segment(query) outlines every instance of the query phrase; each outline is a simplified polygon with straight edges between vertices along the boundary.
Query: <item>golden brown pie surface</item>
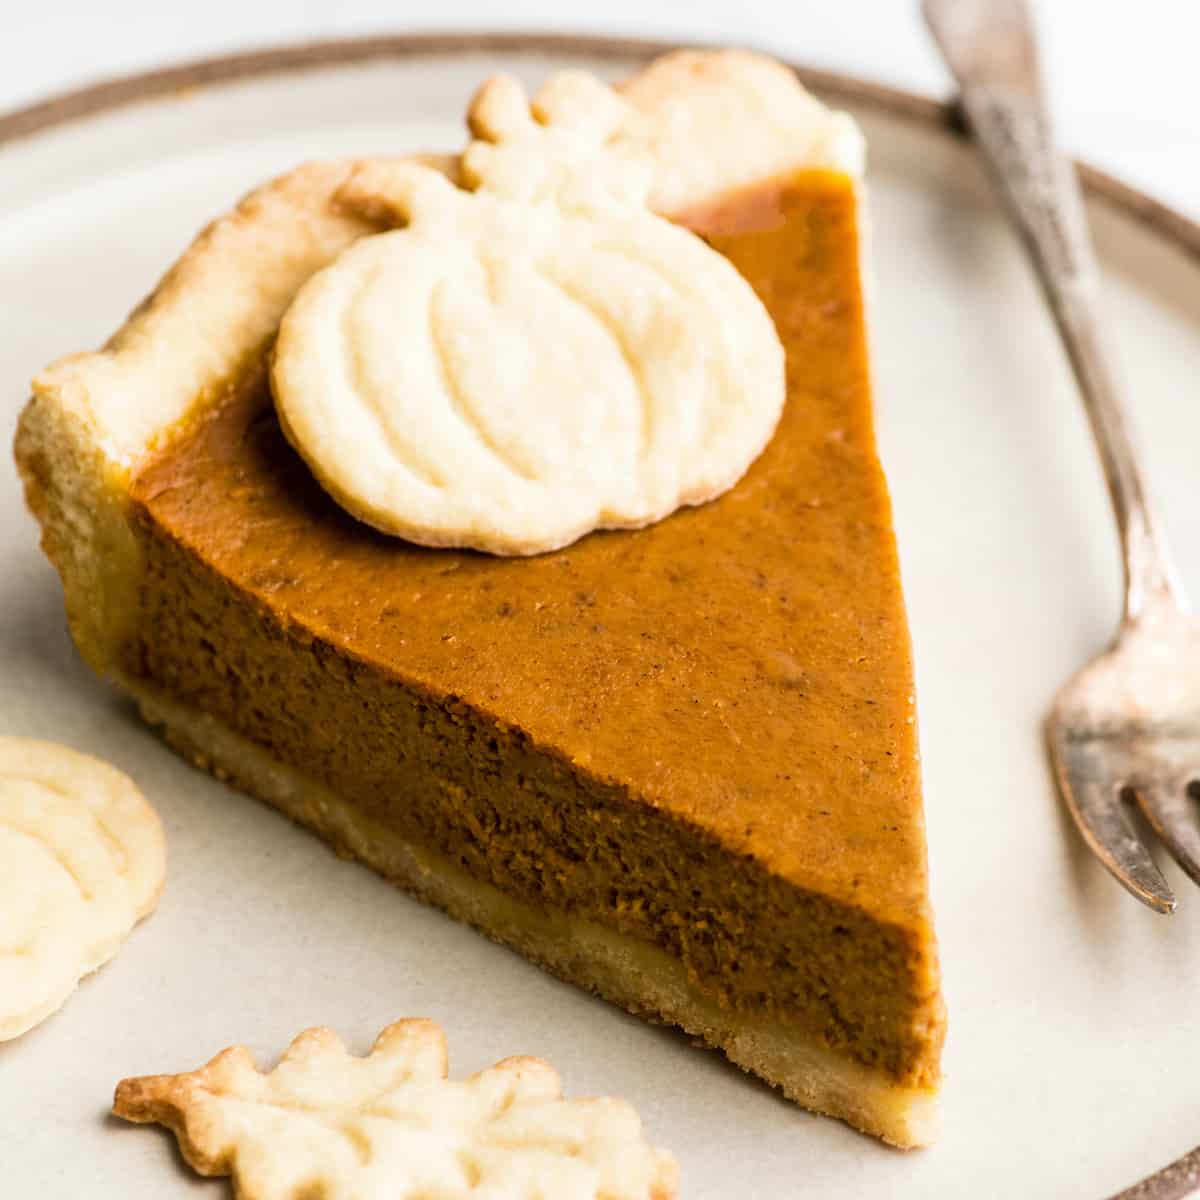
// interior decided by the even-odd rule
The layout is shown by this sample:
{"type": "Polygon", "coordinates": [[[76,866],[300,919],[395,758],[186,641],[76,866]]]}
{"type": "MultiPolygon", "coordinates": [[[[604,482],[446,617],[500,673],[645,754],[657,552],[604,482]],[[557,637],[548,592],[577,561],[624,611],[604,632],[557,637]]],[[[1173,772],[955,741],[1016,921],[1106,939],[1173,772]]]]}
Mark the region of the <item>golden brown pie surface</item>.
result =
{"type": "Polygon", "coordinates": [[[722,498],[637,532],[592,535],[561,552],[520,560],[416,547],[361,526],[325,495],[279,432],[261,362],[251,365],[202,418],[138,471],[131,497],[147,566],[139,635],[125,650],[123,670],[207,712],[377,818],[520,899],[582,915],[667,949],[721,1005],[777,1014],[841,1053],[919,1087],[936,1081],[943,1020],[929,910],[909,645],[886,485],[875,453],[864,333],[854,186],[845,176],[811,170],[694,213],[688,221],[736,264],[768,306],[788,353],[788,404],[776,436],[742,482],[722,498]]]}

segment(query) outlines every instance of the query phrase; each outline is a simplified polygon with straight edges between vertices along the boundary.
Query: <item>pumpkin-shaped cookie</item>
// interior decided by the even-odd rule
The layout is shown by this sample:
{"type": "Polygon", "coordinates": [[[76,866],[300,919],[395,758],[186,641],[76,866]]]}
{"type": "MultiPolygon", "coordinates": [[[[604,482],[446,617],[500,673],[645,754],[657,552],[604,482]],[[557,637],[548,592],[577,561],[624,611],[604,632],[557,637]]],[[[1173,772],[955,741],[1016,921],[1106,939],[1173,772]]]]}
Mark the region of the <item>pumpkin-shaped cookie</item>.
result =
{"type": "Polygon", "coordinates": [[[785,397],[783,353],[767,311],[733,266],[694,235],[656,215],[646,205],[651,173],[627,143],[612,144],[613,134],[631,121],[626,103],[587,75],[567,74],[551,81],[532,110],[516,83],[500,78],[484,86],[472,109],[473,142],[463,157],[464,188],[419,163],[375,163],[362,169],[344,191],[342,202],[388,213],[402,228],[362,239],[306,283],[283,319],[271,374],[277,409],[287,435],[326,489],[350,512],[379,529],[424,544],[466,546],[501,554],[530,554],[561,547],[594,528],[634,528],[661,519],[681,506],[707,501],[733,485],[770,439],[785,397]]]}

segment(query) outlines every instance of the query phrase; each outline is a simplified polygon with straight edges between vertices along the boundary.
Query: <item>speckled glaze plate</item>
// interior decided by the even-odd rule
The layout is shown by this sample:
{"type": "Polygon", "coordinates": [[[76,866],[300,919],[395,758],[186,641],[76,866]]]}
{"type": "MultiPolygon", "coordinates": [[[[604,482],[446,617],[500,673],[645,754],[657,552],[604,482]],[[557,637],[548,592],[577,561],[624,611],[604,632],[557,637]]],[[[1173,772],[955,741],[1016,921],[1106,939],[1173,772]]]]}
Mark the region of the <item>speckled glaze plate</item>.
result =
{"type": "MultiPolygon", "coordinates": [[[[905,1155],[793,1107],[719,1058],[556,981],[464,928],[406,898],[273,812],[182,765],[81,665],[66,634],[57,578],[41,555],[8,458],[0,465],[0,731],[49,737],[109,758],[134,776],[165,817],[171,862],[162,906],[119,955],[43,1027],[0,1049],[0,1196],[86,1196],[91,1200],[225,1194],[185,1171],[169,1138],[106,1117],[114,1083],[124,1075],[188,1068],[239,1039],[267,1061],[306,1025],[330,1024],[361,1052],[381,1026],[401,1015],[432,1015],[448,1028],[454,1071],[471,1071],[509,1053],[540,1053],[560,1068],[570,1092],[625,1095],[641,1108],[653,1139],[679,1154],[688,1197],[1101,1197],[1120,1190],[1200,1140],[1200,893],[1164,863],[1182,902],[1177,916],[1160,918],[1131,900],[1085,852],[1056,798],[1041,746],[1040,719],[1057,684],[1104,644],[1118,617],[1119,570],[1101,478],[1067,368],[1029,272],[948,112],[937,104],[840,77],[804,73],[820,94],[857,115],[869,139],[875,273],[872,316],[882,451],[892,489],[917,658],[932,876],[951,1022],[941,1144],[905,1155]]],[[[204,222],[257,181],[306,158],[460,145],[465,101],[483,75],[505,69],[531,82],[565,64],[619,77],[657,48],[638,43],[510,36],[376,38],[257,53],[100,86],[0,119],[0,412],[10,434],[32,373],[54,357],[103,341],[204,222]]],[[[1116,330],[1151,468],[1190,588],[1200,594],[1200,230],[1152,201],[1088,172],[1094,223],[1116,330]]]]}

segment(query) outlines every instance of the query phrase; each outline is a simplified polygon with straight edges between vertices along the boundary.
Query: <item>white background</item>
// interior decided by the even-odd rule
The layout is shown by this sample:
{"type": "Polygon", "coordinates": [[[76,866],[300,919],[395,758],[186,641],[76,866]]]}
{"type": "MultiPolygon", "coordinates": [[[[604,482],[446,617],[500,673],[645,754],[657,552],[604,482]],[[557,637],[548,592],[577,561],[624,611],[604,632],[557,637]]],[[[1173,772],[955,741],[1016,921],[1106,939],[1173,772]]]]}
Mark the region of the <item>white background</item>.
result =
{"type": "MultiPolygon", "coordinates": [[[[933,94],[946,93],[949,83],[921,24],[915,0],[569,0],[269,0],[208,0],[204,3],[148,3],[144,0],[0,0],[0,110],[25,104],[61,89],[113,75],[225,51],[317,37],[384,31],[488,28],[603,31],[750,44],[814,64],[852,71],[933,94]]],[[[1192,0],[1042,0],[1037,4],[1051,81],[1064,139],[1076,152],[1200,218],[1200,6],[1192,0]]]]}

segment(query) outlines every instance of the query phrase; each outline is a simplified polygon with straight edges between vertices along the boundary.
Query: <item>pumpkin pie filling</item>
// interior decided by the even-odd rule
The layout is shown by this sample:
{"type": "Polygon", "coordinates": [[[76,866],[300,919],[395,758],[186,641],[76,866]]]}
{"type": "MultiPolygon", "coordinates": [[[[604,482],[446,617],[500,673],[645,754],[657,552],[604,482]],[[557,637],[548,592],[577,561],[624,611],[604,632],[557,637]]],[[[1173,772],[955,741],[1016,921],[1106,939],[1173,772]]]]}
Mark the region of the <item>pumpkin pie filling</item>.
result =
{"type": "Polygon", "coordinates": [[[205,714],[387,829],[527,908],[574,918],[657,949],[683,965],[688,981],[719,1010],[775,1022],[904,1087],[931,1090],[937,1079],[943,1020],[928,905],[910,654],[886,487],[875,453],[860,281],[856,191],[847,176],[811,169],[725,197],[681,218],[735,264],[766,304],[787,352],[787,406],[775,437],[739,485],[720,499],[635,532],[593,534],[565,550],[519,561],[416,546],[380,535],[343,512],[322,490],[282,435],[271,403],[264,352],[135,472],[129,498],[144,566],[135,631],[119,651],[119,672],[138,685],[205,714]]]}

